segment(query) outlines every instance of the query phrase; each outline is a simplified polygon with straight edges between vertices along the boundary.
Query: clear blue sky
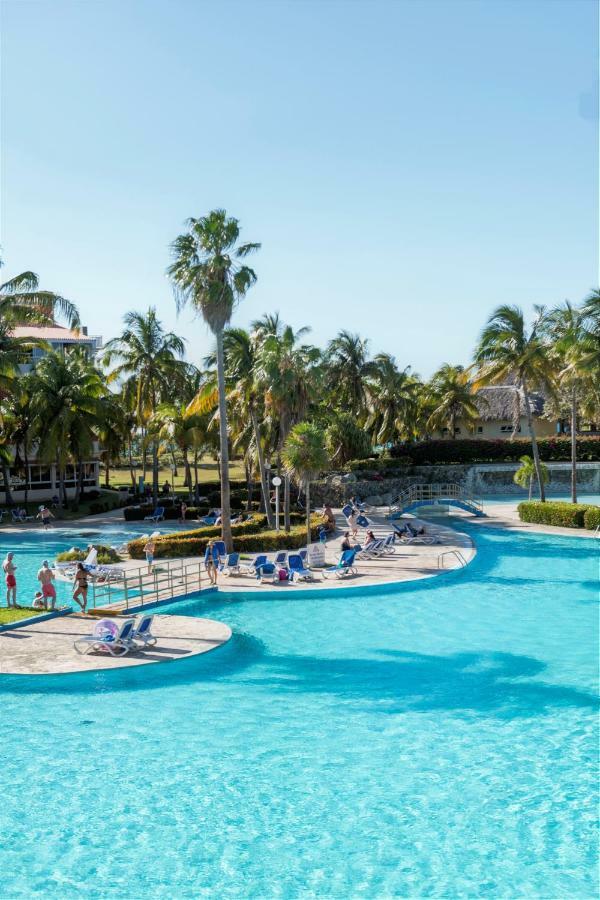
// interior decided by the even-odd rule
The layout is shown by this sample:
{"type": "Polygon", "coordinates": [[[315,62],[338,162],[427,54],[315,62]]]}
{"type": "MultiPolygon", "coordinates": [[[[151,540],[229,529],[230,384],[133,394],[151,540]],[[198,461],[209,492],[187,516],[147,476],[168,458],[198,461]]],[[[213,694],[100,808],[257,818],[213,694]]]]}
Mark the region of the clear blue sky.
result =
{"type": "Polygon", "coordinates": [[[152,2],[19,2],[4,0],[2,7],[2,242],[7,276],[27,267],[39,272],[45,286],[76,300],[92,333],[114,336],[126,309],[156,305],[166,325],[186,335],[191,359],[199,360],[212,344],[203,324],[184,314],[178,321],[165,273],[169,245],[186,219],[219,206],[241,219],[244,238],[264,243],[254,261],[258,282],[234,317],[242,326],[265,311],[278,309],[293,326],[312,325],[314,342],[323,343],[344,326],[370,338],[373,352],[385,350],[426,376],[442,361],[467,362],[481,325],[495,304],[580,300],[598,280],[597,4],[586,0],[495,0],[260,2],[152,2]]]}

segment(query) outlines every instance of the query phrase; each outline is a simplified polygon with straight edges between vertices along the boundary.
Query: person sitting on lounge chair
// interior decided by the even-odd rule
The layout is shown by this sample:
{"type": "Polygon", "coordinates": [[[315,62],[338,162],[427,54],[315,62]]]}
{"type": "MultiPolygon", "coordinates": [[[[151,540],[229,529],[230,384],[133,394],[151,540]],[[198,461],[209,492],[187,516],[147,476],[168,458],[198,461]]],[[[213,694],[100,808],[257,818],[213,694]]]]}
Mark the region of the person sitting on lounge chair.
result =
{"type": "Polygon", "coordinates": [[[350,539],[350,532],[346,530],[341,544],[341,548],[342,552],[349,550],[352,550],[361,545],[354,544],[350,539]]]}

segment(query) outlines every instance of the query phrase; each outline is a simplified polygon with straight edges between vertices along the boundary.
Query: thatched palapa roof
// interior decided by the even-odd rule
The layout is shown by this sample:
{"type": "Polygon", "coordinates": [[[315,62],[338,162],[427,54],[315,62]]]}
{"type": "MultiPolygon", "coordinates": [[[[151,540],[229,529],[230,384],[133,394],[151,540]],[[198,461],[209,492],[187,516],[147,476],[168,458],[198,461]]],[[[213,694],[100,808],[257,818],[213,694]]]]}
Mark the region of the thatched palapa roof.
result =
{"type": "MultiPolygon", "coordinates": [[[[525,415],[525,408],[523,395],[521,391],[513,386],[507,384],[480,388],[475,395],[475,401],[481,421],[498,421],[513,422],[515,415],[515,408],[518,401],[519,416],[525,415]]],[[[537,392],[531,392],[530,399],[533,416],[541,416],[544,409],[544,396],[537,392]]]]}

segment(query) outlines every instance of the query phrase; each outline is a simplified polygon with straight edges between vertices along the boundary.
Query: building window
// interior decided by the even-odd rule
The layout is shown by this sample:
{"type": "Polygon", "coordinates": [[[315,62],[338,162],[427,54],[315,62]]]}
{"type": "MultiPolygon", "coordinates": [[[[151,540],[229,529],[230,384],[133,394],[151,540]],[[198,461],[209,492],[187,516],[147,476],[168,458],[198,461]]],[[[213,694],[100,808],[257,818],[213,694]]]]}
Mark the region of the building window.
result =
{"type": "Polygon", "coordinates": [[[482,432],[483,434],[483,426],[477,426],[477,433],[481,434],[482,432]]]}
{"type": "MultiPolygon", "coordinates": [[[[505,424],[500,426],[500,432],[503,433],[512,433],[513,431],[513,426],[510,424],[505,424]]],[[[519,433],[521,432],[521,426],[519,425],[516,430],[518,434],[519,433]]]]}
{"type": "Polygon", "coordinates": [[[30,487],[35,490],[51,488],[52,487],[51,474],[49,466],[37,465],[29,466],[30,487]]]}

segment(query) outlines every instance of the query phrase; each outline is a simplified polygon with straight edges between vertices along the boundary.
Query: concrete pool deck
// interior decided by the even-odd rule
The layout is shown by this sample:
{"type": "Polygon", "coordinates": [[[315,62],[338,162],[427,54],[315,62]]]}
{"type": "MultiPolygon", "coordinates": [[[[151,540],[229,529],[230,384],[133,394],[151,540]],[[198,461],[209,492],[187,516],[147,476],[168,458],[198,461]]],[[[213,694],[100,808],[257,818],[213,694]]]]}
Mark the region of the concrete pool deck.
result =
{"type": "Polygon", "coordinates": [[[93,652],[81,656],[73,647],[75,639],[91,634],[97,619],[79,614],[73,614],[0,632],[0,675],[42,675],[97,671],[175,661],[207,653],[227,643],[232,635],[231,629],[223,623],[209,619],[168,615],[154,615],[151,632],[157,637],[157,645],[120,657],[112,657],[109,653],[93,652]]]}

